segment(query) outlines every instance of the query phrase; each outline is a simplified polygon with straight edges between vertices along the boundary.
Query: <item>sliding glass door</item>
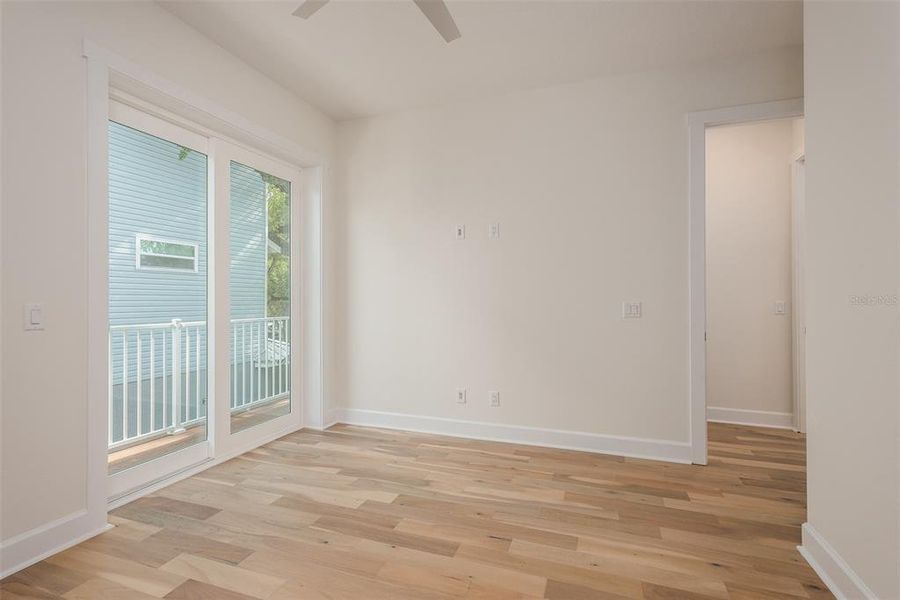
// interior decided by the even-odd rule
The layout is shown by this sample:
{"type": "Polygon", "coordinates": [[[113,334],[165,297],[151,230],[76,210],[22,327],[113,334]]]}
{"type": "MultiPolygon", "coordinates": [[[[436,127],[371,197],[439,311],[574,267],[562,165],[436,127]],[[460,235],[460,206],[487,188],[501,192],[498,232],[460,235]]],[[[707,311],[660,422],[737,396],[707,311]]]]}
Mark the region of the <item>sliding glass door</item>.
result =
{"type": "Polygon", "coordinates": [[[108,464],[110,497],[120,496],[191,465],[267,441],[277,434],[299,426],[299,413],[292,404],[297,368],[297,285],[293,220],[298,216],[298,171],[279,162],[122,103],[111,101],[108,129],[109,152],[108,273],[109,305],[108,347],[109,383],[108,464]]]}
{"type": "Polygon", "coordinates": [[[291,365],[291,296],[290,249],[291,245],[290,214],[291,182],[237,161],[231,161],[229,169],[230,185],[230,251],[231,367],[230,430],[236,432],[290,413],[291,365]]]}
{"type": "MultiPolygon", "coordinates": [[[[109,397],[108,466],[110,475],[119,475],[175,453],[188,462],[207,457],[208,343],[208,172],[207,139],[119,103],[112,103],[109,124],[109,206],[108,229],[109,251],[109,397]]],[[[116,477],[126,489],[136,475],[116,477]]]]}

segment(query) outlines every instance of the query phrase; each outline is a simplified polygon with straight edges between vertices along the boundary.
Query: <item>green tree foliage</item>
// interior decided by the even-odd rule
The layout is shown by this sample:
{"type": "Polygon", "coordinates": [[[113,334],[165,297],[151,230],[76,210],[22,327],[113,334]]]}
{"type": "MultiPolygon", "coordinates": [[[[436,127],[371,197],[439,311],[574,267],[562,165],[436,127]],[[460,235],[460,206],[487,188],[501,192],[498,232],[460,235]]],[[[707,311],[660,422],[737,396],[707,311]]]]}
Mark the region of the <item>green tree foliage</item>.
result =
{"type": "MultiPolygon", "coordinates": [[[[257,171],[265,183],[268,219],[267,270],[267,316],[274,317],[290,316],[290,183],[277,177],[257,171]]],[[[179,149],[178,160],[185,160],[192,150],[182,146],[179,149]]]]}
{"type": "Polygon", "coordinates": [[[266,198],[268,213],[267,289],[267,315],[271,317],[289,316],[290,308],[290,183],[276,177],[261,173],[266,185],[266,198]]]}

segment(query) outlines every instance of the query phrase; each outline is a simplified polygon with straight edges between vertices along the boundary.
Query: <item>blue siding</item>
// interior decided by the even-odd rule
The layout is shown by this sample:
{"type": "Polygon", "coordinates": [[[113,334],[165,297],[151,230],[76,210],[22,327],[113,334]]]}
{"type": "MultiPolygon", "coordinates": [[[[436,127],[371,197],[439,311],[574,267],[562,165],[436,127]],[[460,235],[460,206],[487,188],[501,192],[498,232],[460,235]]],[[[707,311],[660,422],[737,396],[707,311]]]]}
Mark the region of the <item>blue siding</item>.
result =
{"type": "Polygon", "coordinates": [[[266,237],[266,191],[265,182],[256,170],[233,161],[230,167],[230,306],[232,319],[266,317],[265,297],[266,291],[266,260],[267,256],[266,237]]]}
{"type": "MultiPolygon", "coordinates": [[[[207,156],[193,150],[180,159],[181,146],[110,121],[109,126],[109,325],[130,325],[168,322],[176,318],[186,321],[207,321],[207,156]],[[198,245],[198,268],[196,273],[140,269],[136,268],[136,238],[140,235],[198,245]]],[[[231,250],[230,281],[232,319],[265,317],[266,256],[265,184],[256,170],[237,163],[231,163],[231,250]]]]}
{"type": "MultiPolygon", "coordinates": [[[[207,157],[198,151],[185,152],[181,146],[114,122],[109,122],[109,322],[110,326],[170,323],[172,319],[207,322],[208,269],[207,218],[207,157]],[[197,272],[138,269],[136,265],[136,240],[138,236],[195,244],[198,248],[197,272]]],[[[258,171],[234,162],[231,166],[231,264],[229,269],[232,319],[265,317],[266,307],[266,188],[258,171]]],[[[128,339],[128,389],[124,391],[123,336],[116,330],[111,341],[113,442],[123,438],[121,422],[123,408],[129,412],[129,437],[148,430],[152,408],[157,426],[162,422],[163,372],[172,373],[170,355],[162,352],[162,336],[166,336],[167,351],[171,352],[172,329],[155,330],[154,401],[150,403],[150,333],[144,330],[138,343],[138,334],[132,330],[128,339]],[[141,343],[141,384],[136,383],[138,367],[135,357],[141,343]],[[142,416],[141,432],[136,431],[136,413],[142,416]],[[141,388],[141,407],[136,401],[139,384],[141,388]],[[128,402],[122,402],[127,390],[128,402]]],[[[207,377],[207,329],[200,327],[200,353],[195,353],[195,329],[190,329],[191,361],[185,366],[182,352],[181,397],[186,399],[181,421],[206,415],[207,377]]],[[[172,398],[170,377],[166,386],[167,423],[171,423],[172,398]]],[[[248,360],[260,346],[251,342],[248,354],[238,360],[248,360]]]]}
{"type": "MultiPolygon", "coordinates": [[[[184,153],[181,146],[113,122],[109,122],[109,318],[111,326],[165,323],[177,318],[187,321],[206,321],[207,273],[207,156],[195,151],[184,153]],[[198,245],[197,271],[186,272],[137,269],[136,264],[136,240],[139,235],[198,245]]],[[[137,434],[136,414],[142,415],[141,431],[149,431],[151,406],[155,408],[154,417],[158,424],[162,422],[163,370],[166,357],[162,351],[163,335],[171,349],[171,330],[155,331],[154,384],[154,403],[150,403],[150,332],[131,332],[126,341],[120,331],[111,338],[113,441],[123,438],[121,418],[124,408],[129,412],[129,435],[137,434]],[[123,347],[128,344],[128,401],[123,407],[123,347]],[[141,353],[141,382],[137,381],[138,363],[136,359],[139,346],[141,353]],[[138,384],[141,389],[142,403],[137,405],[138,384]]],[[[193,403],[188,402],[180,419],[203,416],[206,410],[206,330],[204,326],[200,331],[200,353],[196,353],[196,340],[192,340],[191,362],[182,366],[182,396],[188,399],[187,389],[193,390],[193,403]],[[201,385],[199,395],[196,386],[198,377],[201,385]]],[[[171,413],[173,407],[170,392],[166,412],[171,413]]],[[[164,369],[170,372],[171,362],[164,369]]]]}
{"type": "Polygon", "coordinates": [[[179,160],[180,146],[110,121],[109,130],[109,307],[110,325],[129,325],[167,322],[177,318],[187,321],[206,321],[207,308],[207,156],[193,150],[179,160]],[[199,248],[197,273],[136,269],[136,239],[138,235],[197,244],[199,248]]]}

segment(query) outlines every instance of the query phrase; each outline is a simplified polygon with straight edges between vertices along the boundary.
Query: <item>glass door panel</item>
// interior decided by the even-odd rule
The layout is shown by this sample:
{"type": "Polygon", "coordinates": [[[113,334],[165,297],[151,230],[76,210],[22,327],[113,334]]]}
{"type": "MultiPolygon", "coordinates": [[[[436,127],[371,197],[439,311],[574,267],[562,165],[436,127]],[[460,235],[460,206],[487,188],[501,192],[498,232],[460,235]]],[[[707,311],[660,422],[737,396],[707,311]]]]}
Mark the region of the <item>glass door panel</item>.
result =
{"type": "Polygon", "coordinates": [[[109,390],[108,465],[111,476],[207,440],[207,382],[208,378],[207,283],[208,250],[207,245],[207,155],[168,137],[192,139],[185,131],[123,106],[112,112],[108,127],[109,145],[109,390]]]}
{"type": "Polygon", "coordinates": [[[231,161],[229,170],[230,184],[229,212],[230,216],[230,347],[231,369],[230,421],[232,434],[291,413],[291,347],[292,333],[291,310],[291,182],[239,162],[231,161]]]}

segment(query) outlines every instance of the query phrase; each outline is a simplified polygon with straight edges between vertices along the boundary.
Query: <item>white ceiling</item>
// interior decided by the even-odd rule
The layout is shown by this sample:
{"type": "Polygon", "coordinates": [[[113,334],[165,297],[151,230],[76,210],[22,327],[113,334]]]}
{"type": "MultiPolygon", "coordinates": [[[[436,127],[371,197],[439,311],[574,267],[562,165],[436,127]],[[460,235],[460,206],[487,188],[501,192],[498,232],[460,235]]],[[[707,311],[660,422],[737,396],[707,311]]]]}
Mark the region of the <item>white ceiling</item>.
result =
{"type": "Polygon", "coordinates": [[[218,0],[159,2],[163,7],[302,98],[339,120],[511,91],[761,51],[802,44],[802,3],[793,1],[670,1],[447,0],[463,37],[447,45],[411,0],[332,0],[307,21],[290,15],[302,0],[286,2],[218,0]]]}

